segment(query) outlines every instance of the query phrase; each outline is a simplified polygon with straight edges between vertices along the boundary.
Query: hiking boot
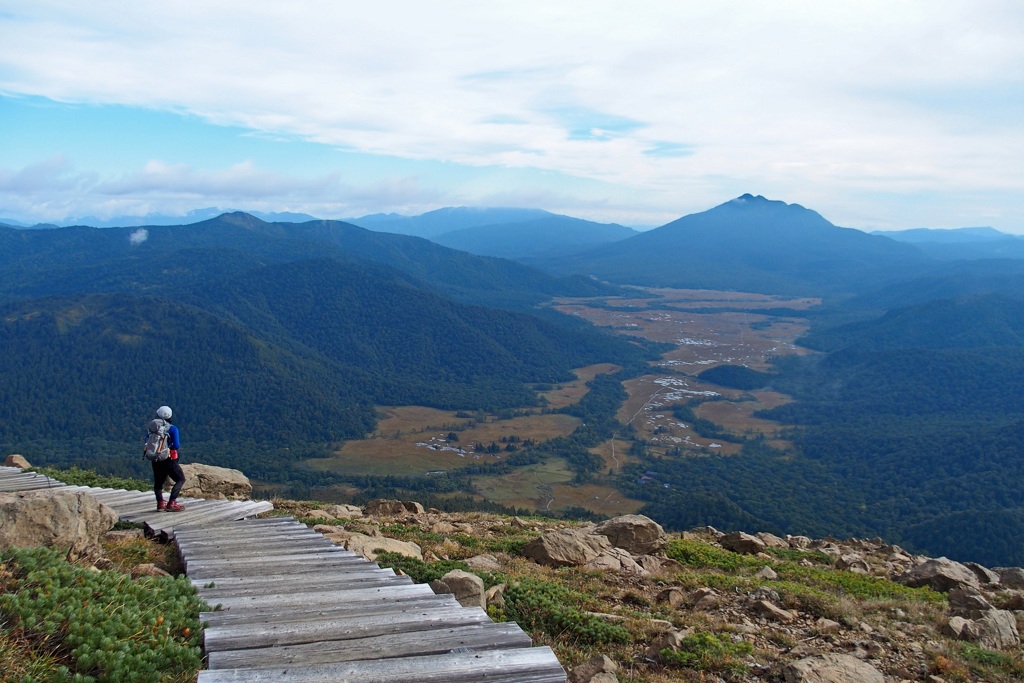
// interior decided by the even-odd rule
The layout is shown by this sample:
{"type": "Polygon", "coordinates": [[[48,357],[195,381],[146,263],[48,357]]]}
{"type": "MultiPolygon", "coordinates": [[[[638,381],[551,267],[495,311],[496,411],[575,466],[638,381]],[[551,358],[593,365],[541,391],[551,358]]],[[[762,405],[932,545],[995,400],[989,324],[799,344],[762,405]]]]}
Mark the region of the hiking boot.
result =
{"type": "Polygon", "coordinates": [[[166,508],[166,502],[163,500],[159,500],[157,503],[157,511],[164,511],[166,508]]]}
{"type": "Polygon", "coordinates": [[[176,501],[168,501],[165,507],[165,511],[182,511],[186,508],[176,501]]]}

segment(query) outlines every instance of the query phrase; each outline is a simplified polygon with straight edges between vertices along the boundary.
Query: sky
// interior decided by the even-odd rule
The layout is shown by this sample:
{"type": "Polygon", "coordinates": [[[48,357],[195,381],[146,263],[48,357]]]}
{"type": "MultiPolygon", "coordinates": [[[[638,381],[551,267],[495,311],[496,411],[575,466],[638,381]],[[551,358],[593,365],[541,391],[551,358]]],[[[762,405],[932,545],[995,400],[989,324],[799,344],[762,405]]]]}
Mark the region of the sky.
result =
{"type": "Polygon", "coordinates": [[[390,212],[412,215],[447,206],[525,207],[636,227],[654,227],[749,193],[812,208],[837,225],[868,230],[984,226],[1024,235],[1024,4],[1017,0],[702,0],[558,0],[378,0],[372,3],[332,0],[227,0],[123,1],[0,0],[0,218],[28,222],[183,213],[205,207],[271,212],[293,211],[331,219],[390,212]]]}

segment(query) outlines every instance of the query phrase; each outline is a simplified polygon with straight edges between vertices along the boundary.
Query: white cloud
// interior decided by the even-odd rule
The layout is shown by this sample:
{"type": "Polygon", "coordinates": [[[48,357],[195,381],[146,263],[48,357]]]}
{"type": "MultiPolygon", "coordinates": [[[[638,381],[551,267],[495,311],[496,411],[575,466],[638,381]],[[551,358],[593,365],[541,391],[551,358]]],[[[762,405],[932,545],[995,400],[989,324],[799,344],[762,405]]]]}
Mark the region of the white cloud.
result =
{"type": "Polygon", "coordinates": [[[144,228],[139,228],[131,233],[129,236],[129,242],[134,246],[140,245],[148,239],[149,235],[148,231],[144,228]]]}
{"type": "MultiPolygon", "coordinates": [[[[192,113],[215,123],[242,126],[266,135],[295,136],[361,152],[470,165],[541,169],[612,184],[663,213],[696,210],[748,190],[828,209],[854,193],[1007,192],[1019,196],[1024,188],[1024,114],[1019,94],[1024,86],[1024,7],[1016,0],[813,1],[672,3],[611,1],[484,3],[470,1],[345,3],[186,0],[160,4],[40,0],[9,5],[0,18],[0,92],[38,95],[61,101],[123,104],[192,113]],[[650,150],[685,150],[685,154],[652,154],[650,150]]],[[[229,197],[312,195],[338,187],[338,178],[300,179],[245,165],[211,172],[155,161],[150,167],[97,183],[95,190],[117,197],[148,190],[195,196],[218,191],[229,197]]],[[[1024,223],[1024,201],[1013,208],[1024,223]]]]}

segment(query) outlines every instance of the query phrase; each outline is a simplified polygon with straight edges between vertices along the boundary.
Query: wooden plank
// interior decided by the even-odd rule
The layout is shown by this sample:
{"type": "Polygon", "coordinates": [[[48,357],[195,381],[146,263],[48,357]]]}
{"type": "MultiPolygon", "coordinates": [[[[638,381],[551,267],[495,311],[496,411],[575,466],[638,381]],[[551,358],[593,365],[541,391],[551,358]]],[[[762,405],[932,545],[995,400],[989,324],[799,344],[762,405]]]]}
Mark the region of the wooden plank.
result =
{"type": "Polygon", "coordinates": [[[209,617],[209,623],[216,625],[240,622],[249,618],[260,619],[278,613],[336,611],[351,609],[353,613],[392,604],[398,605],[418,601],[440,605],[456,606],[457,602],[451,594],[434,594],[427,584],[402,584],[361,588],[337,588],[330,590],[311,589],[306,591],[284,594],[270,594],[258,600],[246,602],[229,599],[229,604],[216,611],[202,613],[203,617],[209,617]]]}
{"type": "MultiPolygon", "coordinates": [[[[409,581],[403,582],[381,582],[376,585],[364,584],[339,584],[333,587],[310,586],[304,590],[299,590],[289,593],[275,593],[248,596],[238,595],[227,595],[221,604],[223,609],[221,613],[232,612],[249,613],[265,610],[313,607],[341,602],[371,602],[375,600],[402,599],[435,596],[427,584],[416,584],[409,581]]],[[[205,592],[213,589],[199,590],[201,598],[205,592]]]]}
{"type": "Polygon", "coordinates": [[[401,614],[407,612],[427,609],[458,608],[459,604],[453,595],[432,595],[405,596],[401,599],[385,598],[372,602],[335,603],[325,602],[319,604],[277,605],[274,610],[263,608],[259,604],[247,609],[231,609],[201,613],[200,619],[212,627],[223,627],[244,626],[270,628],[280,624],[316,621],[348,619],[372,615],[401,614]]]}
{"type": "Polygon", "coordinates": [[[424,632],[402,633],[366,638],[256,649],[222,651],[210,653],[208,660],[208,669],[218,669],[299,666],[448,653],[454,649],[470,649],[474,650],[524,648],[532,646],[531,639],[514,623],[489,623],[424,632]]]}
{"type": "Polygon", "coordinates": [[[194,579],[205,580],[243,576],[278,575],[293,575],[297,579],[314,568],[321,573],[331,570],[338,573],[355,571],[360,572],[368,569],[363,559],[349,557],[321,558],[311,565],[316,556],[294,556],[288,561],[272,561],[230,565],[220,564],[211,566],[203,563],[193,563],[189,569],[189,576],[194,579]]]}
{"type": "Polygon", "coordinates": [[[187,561],[200,566],[211,567],[221,565],[227,567],[265,563],[269,561],[276,563],[287,563],[295,561],[315,561],[320,557],[331,560],[347,559],[368,562],[362,556],[335,545],[323,546],[324,545],[304,545],[293,547],[279,547],[268,549],[251,546],[247,549],[235,548],[225,553],[190,554],[187,561]]]}
{"type": "Polygon", "coordinates": [[[261,542],[254,548],[255,542],[223,544],[212,542],[200,544],[193,541],[185,542],[176,537],[179,552],[183,558],[194,559],[205,559],[236,556],[241,554],[248,555],[255,549],[264,554],[268,554],[274,551],[313,549],[340,548],[328,539],[318,534],[310,536],[298,536],[291,539],[282,539],[271,537],[261,542]]]}
{"type": "Polygon", "coordinates": [[[336,568],[319,568],[304,575],[302,572],[257,576],[231,577],[192,577],[192,584],[203,591],[212,591],[209,596],[219,598],[230,596],[229,590],[240,596],[268,596],[278,592],[282,594],[305,592],[308,586],[320,590],[337,589],[341,586],[350,585],[358,587],[389,585],[399,585],[412,582],[408,576],[397,576],[388,569],[369,568],[352,568],[341,571],[336,568]],[[231,583],[232,578],[246,579],[244,583],[231,583]]]}
{"type": "Polygon", "coordinates": [[[182,530],[182,540],[204,541],[212,539],[227,541],[236,540],[259,540],[270,535],[286,536],[295,533],[316,533],[297,521],[285,519],[279,522],[275,521],[267,524],[257,524],[265,519],[255,519],[240,521],[216,522],[205,525],[203,529],[182,530]],[[226,524],[234,524],[236,528],[231,528],[226,524]]]}
{"type": "Polygon", "coordinates": [[[402,614],[374,615],[355,617],[348,619],[327,619],[315,622],[284,623],[267,627],[246,625],[206,628],[203,633],[205,652],[233,649],[246,649],[367,637],[404,632],[427,631],[443,628],[490,622],[489,616],[480,608],[441,607],[406,612],[402,614]]]}
{"type": "Polygon", "coordinates": [[[549,647],[534,647],[397,658],[317,665],[275,667],[256,669],[224,669],[200,671],[197,683],[566,683],[566,674],[549,647]]]}
{"type": "Polygon", "coordinates": [[[339,546],[307,546],[295,548],[277,548],[278,553],[261,551],[257,548],[252,548],[252,555],[245,551],[238,551],[245,554],[231,554],[224,556],[188,557],[188,565],[198,571],[205,571],[209,569],[222,568],[233,574],[234,570],[247,571],[253,566],[265,566],[269,564],[284,566],[297,563],[327,562],[336,563],[364,563],[369,562],[365,558],[339,546]]]}

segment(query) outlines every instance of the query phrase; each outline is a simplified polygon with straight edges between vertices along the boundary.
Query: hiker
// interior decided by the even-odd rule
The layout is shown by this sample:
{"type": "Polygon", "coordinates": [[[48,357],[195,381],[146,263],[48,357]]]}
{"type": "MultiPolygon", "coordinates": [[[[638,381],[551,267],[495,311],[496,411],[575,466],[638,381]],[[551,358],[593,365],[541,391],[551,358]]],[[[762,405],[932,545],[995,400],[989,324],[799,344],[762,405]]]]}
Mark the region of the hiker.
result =
{"type": "Polygon", "coordinates": [[[154,478],[154,487],[157,503],[157,510],[174,512],[184,510],[184,506],[176,500],[185,481],[185,476],[178,462],[178,450],[180,445],[178,428],[171,423],[172,409],[165,405],[156,409],[156,418],[150,421],[148,428],[150,435],[147,441],[147,451],[155,454],[146,456],[152,463],[154,478]],[[166,504],[163,498],[163,485],[169,477],[174,482],[166,504]],[[155,443],[154,448],[149,445],[155,443]]]}

